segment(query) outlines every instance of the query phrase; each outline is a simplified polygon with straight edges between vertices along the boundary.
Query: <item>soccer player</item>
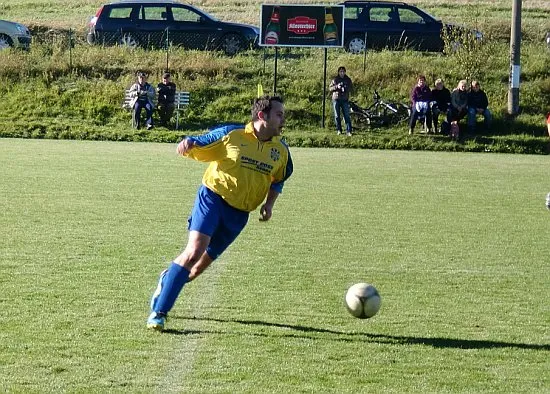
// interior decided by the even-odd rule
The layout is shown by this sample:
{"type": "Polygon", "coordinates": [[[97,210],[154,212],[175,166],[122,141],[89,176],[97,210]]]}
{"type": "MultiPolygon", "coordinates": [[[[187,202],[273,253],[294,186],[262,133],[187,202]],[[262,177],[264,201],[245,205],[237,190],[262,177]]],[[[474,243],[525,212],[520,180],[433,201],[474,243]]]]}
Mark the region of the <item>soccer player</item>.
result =
{"type": "Polygon", "coordinates": [[[188,224],[189,236],[186,248],[160,275],[157,287],[151,299],[151,313],[147,321],[147,328],[162,331],[168,314],[185,284],[195,279],[235,240],[246,224],[250,213],[260,206],[260,221],[268,221],[271,217],[275,201],[281,192],[285,181],[293,172],[293,165],[288,147],[280,138],[284,122],[284,107],[282,99],[277,96],[263,96],[254,100],[252,108],[252,121],[245,126],[234,125],[217,128],[202,136],[185,138],[177,147],[178,154],[197,160],[210,163],[203,177],[188,224]]]}

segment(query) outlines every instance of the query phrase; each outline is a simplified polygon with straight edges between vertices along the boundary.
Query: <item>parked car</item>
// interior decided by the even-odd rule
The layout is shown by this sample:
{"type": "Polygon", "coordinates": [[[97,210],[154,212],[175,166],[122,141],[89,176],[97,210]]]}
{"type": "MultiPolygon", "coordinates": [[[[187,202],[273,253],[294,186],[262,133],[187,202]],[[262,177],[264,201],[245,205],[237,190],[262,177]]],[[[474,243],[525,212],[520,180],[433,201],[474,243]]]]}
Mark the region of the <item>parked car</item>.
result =
{"type": "Polygon", "coordinates": [[[220,21],[201,10],[193,6],[174,1],[138,1],[118,1],[103,5],[97,12],[95,16],[90,19],[87,40],[90,44],[113,45],[122,45],[130,47],[159,48],[165,48],[168,43],[190,49],[209,50],[221,50],[230,55],[257,45],[260,29],[254,26],[220,21]]]}
{"type": "MultiPolygon", "coordinates": [[[[444,48],[444,41],[442,35],[445,31],[450,32],[456,32],[467,31],[463,28],[458,26],[443,23],[426,12],[412,5],[403,2],[381,1],[346,1],[339,4],[344,5],[344,44],[347,51],[358,54],[366,49],[386,49],[396,50],[409,49],[432,52],[441,52],[444,48]]],[[[476,31],[472,31],[476,39],[481,39],[482,35],[476,31]]]]}
{"type": "Polygon", "coordinates": [[[4,20],[0,20],[0,50],[6,49],[12,47],[16,48],[29,49],[32,39],[31,34],[28,28],[20,23],[12,22],[4,20]]]}

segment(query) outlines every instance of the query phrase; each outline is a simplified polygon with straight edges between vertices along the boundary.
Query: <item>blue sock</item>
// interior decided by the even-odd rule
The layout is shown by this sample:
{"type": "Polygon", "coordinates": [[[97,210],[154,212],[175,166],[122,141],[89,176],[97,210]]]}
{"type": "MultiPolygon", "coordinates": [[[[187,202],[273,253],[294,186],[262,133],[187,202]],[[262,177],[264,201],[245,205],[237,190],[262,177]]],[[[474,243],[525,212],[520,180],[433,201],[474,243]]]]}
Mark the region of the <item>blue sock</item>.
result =
{"type": "Polygon", "coordinates": [[[177,264],[172,262],[165,277],[161,292],[157,300],[155,312],[158,312],[166,314],[170,311],[183,287],[188,281],[190,272],[185,268],[177,264]]]}

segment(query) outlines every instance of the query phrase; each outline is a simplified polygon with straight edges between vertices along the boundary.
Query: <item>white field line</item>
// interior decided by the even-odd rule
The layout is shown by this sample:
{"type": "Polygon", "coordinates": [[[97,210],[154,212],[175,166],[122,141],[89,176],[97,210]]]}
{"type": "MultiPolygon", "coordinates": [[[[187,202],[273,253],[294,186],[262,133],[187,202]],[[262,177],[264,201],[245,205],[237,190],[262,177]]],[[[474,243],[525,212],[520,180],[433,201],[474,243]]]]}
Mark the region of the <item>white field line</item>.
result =
{"type": "MultiPolygon", "coordinates": [[[[171,353],[171,359],[163,376],[158,387],[159,392],[181,392],[185,389],[187,377],[193,369],[195,359],[201,351],[200,349],[202,342],[207,340],[205,336],[190,335],[182,334],[184,335],[178,335],[175,342],[180,345],[175,347],[171,353]]],[[[226,251],[222,257],[213,263],[208,269],[208,275],[203,274],[197,281],[205,282],[202,293],[200,291],[193,297],[186,297],[185,291],[187,284],[183,289],[175,304],[186,302],[188,305],[192,302],[192,308],[188,313],[192,316],[201,316],[204,307],[211,305],[215,302],[218,287],[217,283],[230,259],[224,259],[231,251],[226,251]]],[[[171,328],[170,320],[168,320],[167,329],[171,328]]]]}

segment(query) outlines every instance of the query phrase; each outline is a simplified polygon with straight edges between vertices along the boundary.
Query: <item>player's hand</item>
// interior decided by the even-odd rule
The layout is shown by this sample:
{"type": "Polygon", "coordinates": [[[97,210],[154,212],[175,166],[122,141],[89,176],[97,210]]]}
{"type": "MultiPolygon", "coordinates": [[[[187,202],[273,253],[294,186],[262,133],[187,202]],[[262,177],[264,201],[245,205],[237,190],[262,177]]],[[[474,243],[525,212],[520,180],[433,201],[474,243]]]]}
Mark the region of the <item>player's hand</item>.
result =
{"type": "Polygon", "coordinates": [[[260,209],[260,214],[259,221],[267,221],[271,218],[272,214],[272,207],[266,204],[263,204],[260,209]]]}
{"type": "Polygon", "coordinates": [[[177,147],[177,153],[180,155],[184,155],[194,146],[194,142],[188,138],[186,138],[180,142],[177,147]]]}

